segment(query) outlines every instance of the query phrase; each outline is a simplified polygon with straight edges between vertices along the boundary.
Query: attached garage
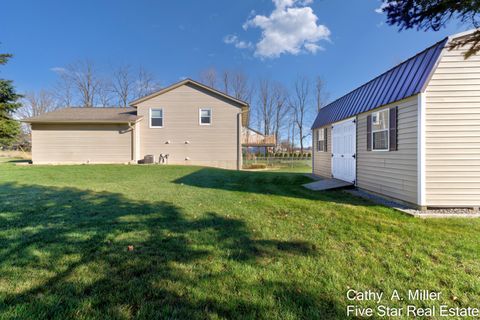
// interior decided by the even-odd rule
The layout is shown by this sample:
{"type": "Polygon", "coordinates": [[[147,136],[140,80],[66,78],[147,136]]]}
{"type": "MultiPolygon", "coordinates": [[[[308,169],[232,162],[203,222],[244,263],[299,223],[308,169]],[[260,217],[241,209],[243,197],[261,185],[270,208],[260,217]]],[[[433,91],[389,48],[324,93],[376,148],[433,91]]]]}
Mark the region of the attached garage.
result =
{"type": "Polygon", "coordinates": [[[32,124],[32,161],[37,164],[42,163],[126,163],[132,160],[132,132],[126,124],[32,124]]]}
{"type": "Polygon", "coordinates": [[[141,118],[137,117],[135,108],[66,108],[25,120],[31,124],[32,150],[32,163],[37,164],[90,163],[127,163],[136,160],[136,146],[135,142],[137,138],[136,125],[141,118]]]}

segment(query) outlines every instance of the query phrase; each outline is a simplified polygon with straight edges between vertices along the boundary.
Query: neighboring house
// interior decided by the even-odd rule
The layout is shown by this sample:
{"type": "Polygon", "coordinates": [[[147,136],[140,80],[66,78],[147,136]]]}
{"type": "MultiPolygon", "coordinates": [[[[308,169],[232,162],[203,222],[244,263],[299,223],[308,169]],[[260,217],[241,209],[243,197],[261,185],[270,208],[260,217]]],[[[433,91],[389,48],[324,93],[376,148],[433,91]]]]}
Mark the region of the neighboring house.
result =
{"type": "Polygon", "coordinates": [[[32,126],[32,160],[34,164],[93,163],[136,163],[147,155],[154,155],[156,163],[160,159],[160,155],[168,155],[167,163],[211,166],[232,169],[240,169],[242,162],[242,129],[248,118],[248,104],[188,78],[152,94],[132,102],[130,108],[66,108],[23,120],[32,126]]]}
{"type": "Polygon", "coordinates": [[[476,55],[465,60],[464,55],[467,48],[451,49],[451,44],[474,32],[470,31],[446,38],[370,81],[321,109],[312,127],[314,140],[313,173],[319,176],[336,178],[354,183],[358,188],[399,200],[418,207],[480,207],[480,56],[476,55]]]}
{"type": "Polygon", "coordinates": [[[265,135],[251,128],[245,127],[242,130],[242,145],[247,147],[273,147],[276,145],[276,141],[275,136],[271,135],[265,135]]]}

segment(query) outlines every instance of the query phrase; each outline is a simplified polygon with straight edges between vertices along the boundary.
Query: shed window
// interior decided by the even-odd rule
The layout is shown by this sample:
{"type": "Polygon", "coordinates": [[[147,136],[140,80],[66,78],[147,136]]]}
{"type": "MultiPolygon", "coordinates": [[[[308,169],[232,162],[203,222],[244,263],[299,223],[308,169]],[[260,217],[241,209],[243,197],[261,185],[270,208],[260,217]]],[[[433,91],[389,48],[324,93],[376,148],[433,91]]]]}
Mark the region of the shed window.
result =
{"type": "Polygon", "coordinates": [[[317,140],[317,151],[323,152],[324,150],[325,152],[325,133],[324,135],[325,130],[323,129],[318,129],[316,130],[317,140]]]}
{"type": "Polygon", "coordinates": [[[372,121],[372,132],[373,150],[382,151],[389,151],[389,109],[385,109],[385,110],[374,112],[371,117],[372,121]]]}
{"type": "Polygon", "coordinates": [[[200,125],[210,125],[212,120],[212,110],[209,108],[203,108],[201,109],[200,110],[200,125]]]}
{"type": "Polygon", "coordinates": [[[153,128],[162,128],[163,126],[163,109],[159,108],[156,109],[150,109],[150,127],[153,128]]]}

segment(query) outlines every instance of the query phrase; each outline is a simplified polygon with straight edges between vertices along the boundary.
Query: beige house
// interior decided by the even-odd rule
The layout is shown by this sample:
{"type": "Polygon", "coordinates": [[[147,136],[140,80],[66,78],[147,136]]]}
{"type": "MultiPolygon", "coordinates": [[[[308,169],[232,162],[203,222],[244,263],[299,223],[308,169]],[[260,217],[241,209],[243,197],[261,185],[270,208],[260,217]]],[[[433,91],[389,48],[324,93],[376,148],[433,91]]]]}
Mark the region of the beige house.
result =
{"type": "Polygon", "coordinates": [[[242,160],[242,128],[247,124],[249,105],[246,103],[188,78],[152,94],[132,102],[130,108],[66,108],[23,120],[32,126],[32,163],[37,164],[91,163],[136,163],[147,155],[153,155],[156,163],[199,165],[235,169],[241,168],[242,160]]]}
{"type": "Polygon", "coordinates": [[[455,43],[471,35],[473,30],[446,38],[370,81],[321,109],[313,125],[313,174],[324,177],[332,177],[354,183],[358,188],[419,207],[480,207],[480,56],[464,57],[467,47],[451,47],[455,43]]]}

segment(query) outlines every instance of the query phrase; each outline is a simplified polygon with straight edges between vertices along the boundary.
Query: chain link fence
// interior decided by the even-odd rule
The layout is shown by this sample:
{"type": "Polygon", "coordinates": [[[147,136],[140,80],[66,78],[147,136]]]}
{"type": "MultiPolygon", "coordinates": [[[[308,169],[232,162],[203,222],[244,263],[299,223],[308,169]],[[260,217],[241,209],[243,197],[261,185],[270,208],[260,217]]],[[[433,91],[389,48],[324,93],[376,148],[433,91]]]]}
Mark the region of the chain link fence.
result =
{"type": "Polygon", "coordinates": [[[251,156],[243,156],[243,168],[246,169],[294,169],[295,171],[303,169],[307,171],[311,170],[312,164],[312,160],[311,156],[251,156]]]}

